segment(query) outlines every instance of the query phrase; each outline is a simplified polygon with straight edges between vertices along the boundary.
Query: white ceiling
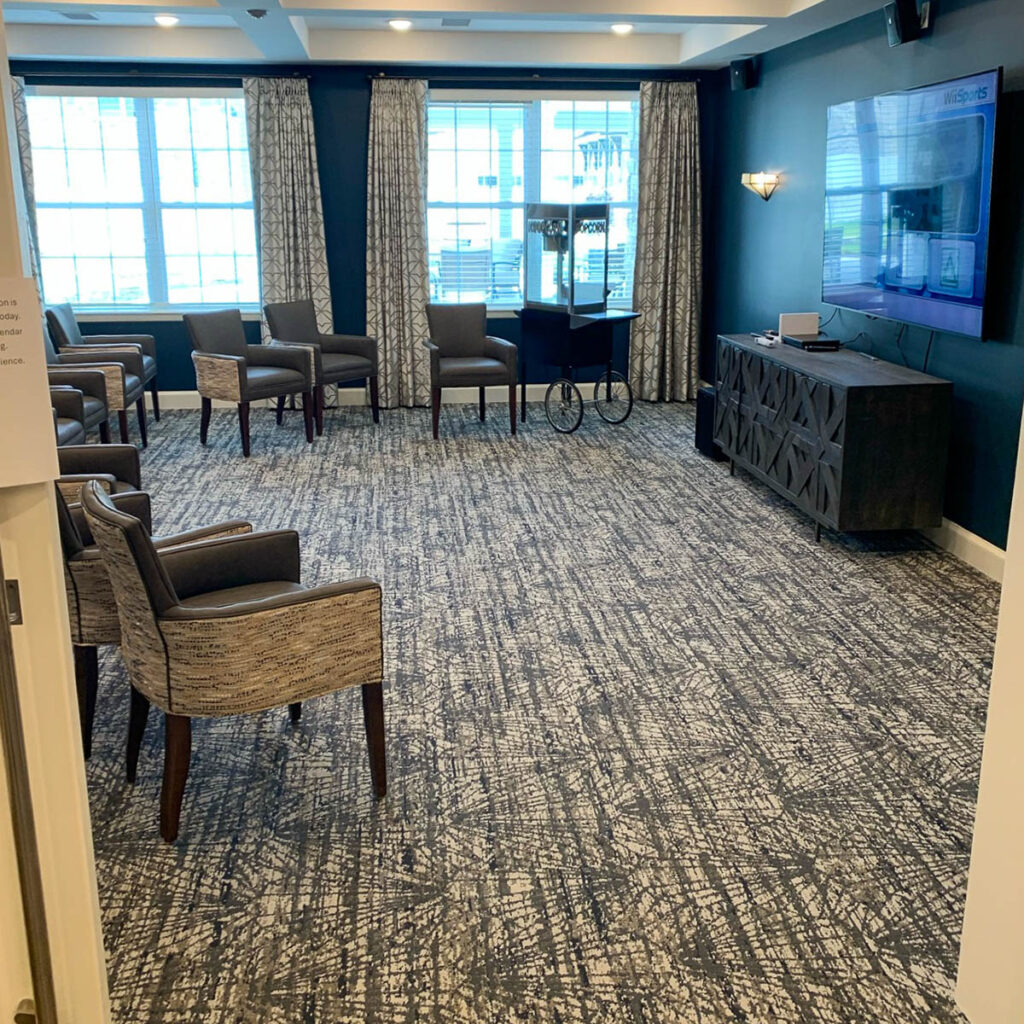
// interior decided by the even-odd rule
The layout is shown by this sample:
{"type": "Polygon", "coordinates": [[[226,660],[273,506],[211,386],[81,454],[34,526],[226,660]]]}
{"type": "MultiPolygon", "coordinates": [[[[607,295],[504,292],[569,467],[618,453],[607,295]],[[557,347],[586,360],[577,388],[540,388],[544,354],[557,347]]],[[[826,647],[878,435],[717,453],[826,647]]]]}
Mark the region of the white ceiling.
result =
{"type": "Polygon", "coordinates": [[[193,60],[198,61],[411,63],[485,66],[651,68],[718,68],[741,56],[761,53],[877,9],[880,33],[884,30],[879,0],[444,0],[405,0],[401,8],[382,8],[379,0],[103,0],[8,0],[2,8],[11,58],[78,58],[94,60],[193,60]],[[161,29],[152,22],[156,13],[173,13],[181,19],[174,29],[161,29]],[[409,18],[413,30],[401,34],[387,27],[389,18],[409,18]],[[613,36],[609,25],[618,22],[634,24],[632,35],[613,36]],[[252,19],[245,8],[258,5],[268,11],[263,19],[252,19]],[[64,14],[94,14],[96,20],[70,21],[64,14]],[[470,19],[467,26],[443,26],[442,19],[470,19]]]}

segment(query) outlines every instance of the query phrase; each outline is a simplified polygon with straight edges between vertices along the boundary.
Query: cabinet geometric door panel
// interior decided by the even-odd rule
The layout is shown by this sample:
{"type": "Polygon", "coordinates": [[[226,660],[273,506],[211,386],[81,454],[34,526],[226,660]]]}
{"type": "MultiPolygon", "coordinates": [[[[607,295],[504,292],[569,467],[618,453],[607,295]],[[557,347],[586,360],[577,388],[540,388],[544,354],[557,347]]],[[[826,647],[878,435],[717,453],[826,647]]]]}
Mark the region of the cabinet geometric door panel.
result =
{"type": "Polygon", "coordinates": [[[745,336],[720,336],[717,350],[715,440],[726,456],[790,500],[819,523],[840,530],[903,529],[937,525],[941,520],[945,456],[948,440],[952,385],[908,368],[877,361],[870,363],[852,351],[809,353],[789,347],[765,350],[745,336]]]}

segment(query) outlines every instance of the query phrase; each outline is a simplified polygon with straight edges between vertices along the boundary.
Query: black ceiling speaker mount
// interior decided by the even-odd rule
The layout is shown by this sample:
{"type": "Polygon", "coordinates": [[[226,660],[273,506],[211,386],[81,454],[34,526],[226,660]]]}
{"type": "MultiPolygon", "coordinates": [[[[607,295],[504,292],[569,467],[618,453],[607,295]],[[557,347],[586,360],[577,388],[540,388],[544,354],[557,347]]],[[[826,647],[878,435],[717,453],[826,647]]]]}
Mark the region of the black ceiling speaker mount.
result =
{"type": "Polygon", "coordinates": [[[918,0],[894,0],[885,4],[883,9],[886,21],[886,27],[889,46],[894,47],[920,38],[930,30],[932,22],[932,0],[923,0],[919,9],[918,0]]]}

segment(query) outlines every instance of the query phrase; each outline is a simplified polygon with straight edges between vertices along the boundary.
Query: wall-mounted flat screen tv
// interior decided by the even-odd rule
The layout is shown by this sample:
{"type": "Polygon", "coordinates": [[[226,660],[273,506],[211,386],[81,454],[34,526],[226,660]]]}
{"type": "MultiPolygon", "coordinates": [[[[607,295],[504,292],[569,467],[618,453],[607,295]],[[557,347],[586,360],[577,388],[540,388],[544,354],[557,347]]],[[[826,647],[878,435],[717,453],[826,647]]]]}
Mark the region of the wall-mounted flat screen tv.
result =
{"type": "Polygon", "coordinates": [[[997,99],[1000,91],[1000,71],[996,70],[921,88],[837,104],[828,110],[822,301],[898,321],[975,337],[983,337],[997,99]]]}

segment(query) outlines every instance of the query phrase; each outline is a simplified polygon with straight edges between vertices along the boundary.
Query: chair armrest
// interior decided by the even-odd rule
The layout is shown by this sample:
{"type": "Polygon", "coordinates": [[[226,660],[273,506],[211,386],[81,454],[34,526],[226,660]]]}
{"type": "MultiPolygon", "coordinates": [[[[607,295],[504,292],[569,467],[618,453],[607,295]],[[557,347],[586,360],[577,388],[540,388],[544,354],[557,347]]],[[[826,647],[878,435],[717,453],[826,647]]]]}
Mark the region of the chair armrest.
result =
{"type": "MultiPolygon", "coordinates": [[[[82,485],[90,481],[96,481],[107,494],[112,494],[117,480],[110,474],[63,474],[56,480],[56,485],[67,504],[80,502],[82,485]]],[[[58,455],[64,449],[58,448],[58,455]]]]}
{"type": "MultiPolygon", "coordinates": [[[[376,581],[366,578],[358,578],[349,581],[334,583],[278,595],[261,600],[243,601],[231,605],[198,609],[175,606],[166,611],[160,618],[176,620],[201,620],[234,618],[264,612],[311,605],[340,596],[359,593],[370,590],[380,592],[380,586],[376,581]]],[[[309,608],[310,613],[315,615],[315,609],[309,608]]]]}
{"type": "Polygon", "coordinates": [[[47,371],[50,385],[68,385],[106,404],[107,398],[106,379],[102,371],[79,367],[49,366],[47,371]]]}
{"type": "Polygon", "coordinates": [[[86,354],[92,362],[98,359],[119,363],[124,366],[126,373],[133,374],[141,380],[145,378],[141,347],[134,345],[108,345],[73,346],[63,347],[58,351],[61,357],[78,352],[85,348],[89,350],[86,354]]]}
{"type": "Polygon", "coordinates": [[[87,345],[137,345],[144,354],[156,359],[156,345],[153,336],[141,334],[126,334],[124,335],[84,335],[82,340],[87,345]]]}
{"type": "Polygon", "coordinates": [[[490,358],[496,359],[504,363],[510,372],[510,383],[516,383],[518,367],[518,350],[516,345],[506,340],[490,336],[486,336],[484,340],[484,355],[490,358]]]}
{"type": "Polygon", "coordinates": [[[440,370],[439,364],[440,358],[440,348],[431,340],[429,339],[424,341],[424,346],[428,349],[430,356],[430,375],[432,386],[436,386],[436,382],[439,380],[440,370]]]}
{"type": "Polygon", "coordinates": [[[97,477],[108,474],[119,480],[132,485],[137,491],[141,486],[141,479],[139,453],[134,445],[107,444],[105,445],[81,445],[64,447],[58,451],[59,467],[62,475],[80,475],[97,477]]]}
{"type": "Polygon", "coordinates": [[[372,362],[375,373],[377,370],[377,344],[376,339],[370,337],[339,334],[324,334],[319,337],[318,342],[324,352],[357,355],[372,362]]]}
{"type": "Polygon", "coordinates": [[[267,345],[248,345],[246,357],[250,365],[288,369],[301,373],[306,379],[306,390],[312,390],[313,380],[308,343],[286,345],[281,344],[267,345]]]}
{"type": "Polygon", "coordinates": [[[295,531],[283,530],[218,538],[160,552],[160,557],[179,598],[184,599],[206,592],[259,583],[284,580],[296,583],[300,581],[299,537],[295,531]]]}
{"type": "Polygon", "coordinates": [[[290,342],[274,340],[269,347],[270,349],[289,347],[303,351],[307,360],[307,368],[311,376],[311,380],[315,383],[322,380],[323,372],[321,346],[315,342],[290,342]]]}
{"type": "MultiPolygon", "coordinates": [[[[116,509],[136,517],[141,521],[147,532],[151,532],[151,503],[149,494],[141,491],[133,491],[109,496],[116,509]]],[[[82,504],[68,503],[68,510],[83,542],[86,547],[92,546],[95,542],[88,525],[82,504]]]]}
{"type": "Polygon", "coordinates": [[[119,362],[97,362],[93,354],[64,350],[60,357],[61,366],[73,365],[80,369],[90,368],[102,372],[105,378],[107,405],[110,412],[126,409],[125,396],[125,367],[119,362]]]}
{"type": "Polygon", "coordinates": [[[160,550],[168,550],[172,548],[207,540],[225,537],[252,534],[252,524],[243,520],[231,520],[153,539],[155,547],[160,550]]]}
{"type": "Polygon", "coordinates": [[[69,387],[59,386],[50,389],[51,405],[60,417],[74,419],[84,423],[85,416],[82,391],[69,387]]]}
{"type": "Polygon", "coordinates": [[[240,356],[193,351],[191,355],[196,375],[197,389],[203,398],[218,399],[239,403],[245,400],[245,357],[240,356]]]}

